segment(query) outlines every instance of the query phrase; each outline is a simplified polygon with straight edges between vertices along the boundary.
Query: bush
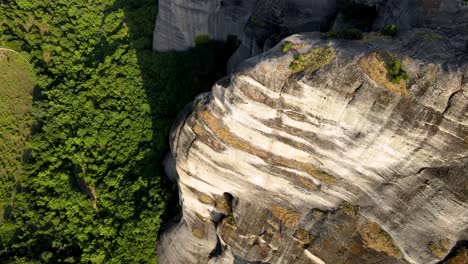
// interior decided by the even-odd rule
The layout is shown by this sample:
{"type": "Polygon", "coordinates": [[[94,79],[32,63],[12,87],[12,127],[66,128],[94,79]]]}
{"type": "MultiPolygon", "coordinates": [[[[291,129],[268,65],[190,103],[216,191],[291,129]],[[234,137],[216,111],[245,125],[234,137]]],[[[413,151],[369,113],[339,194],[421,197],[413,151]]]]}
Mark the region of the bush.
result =
{"type": "Polygon", "coordinates": [[[347,29],[331,31],[326,33],[322,36],[325,39],[341,39],[354,40],[358,40],[363,39],[363,33],[362,31],[358,29],[353,28],[351,29],[347,29]]]}
{"type": "Polygon", "coordinates": [[[401,60],[396,59],[394,59],[389,62],[389,72],[391,76],[391,82],[397,84],[403,79],[408,79],[409,77],[408,73],[403,69],[401,60]]]}
{"type": "Polygon", "coordinates": [[[398,27],[396,25],[392,24],[390,25],[388,25],[381,29],[381,32],[383,35],[392,36],[392,37],[396,35],[398,31],[398,27]]]}
{"type": "Polygon", "coordinates": [[[210,39],[208,35],[197,35],[194,40],[195,46],[199,46],[210,42],[210,39]]]}

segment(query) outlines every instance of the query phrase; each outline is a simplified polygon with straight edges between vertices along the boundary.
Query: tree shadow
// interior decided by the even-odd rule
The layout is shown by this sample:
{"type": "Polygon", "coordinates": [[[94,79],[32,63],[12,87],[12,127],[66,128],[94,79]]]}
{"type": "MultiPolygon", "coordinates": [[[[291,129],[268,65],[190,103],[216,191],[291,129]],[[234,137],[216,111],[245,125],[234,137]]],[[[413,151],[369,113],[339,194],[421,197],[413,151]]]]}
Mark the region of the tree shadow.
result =
{"type": "Polygon", "coordinates": [[[175,217],[179,216],[181,210],[178,199],[177,185],[169,181],[164,174],[162,163],[165,156],[169,151],[169,135],[172,124],[180,110],[187,104],[193,100],[196,95],[210,90],[215,81],[226,75],[226,69],[227,61],[237,48],[239,44],[235,38],[230,38],[228,42],[211,41],[198,45],[190,50],[178,52],[157,52],[152,50],[152,43],[154,27],[157,14],[158,2],[154,0],[117,0],[111,11],[117,9],[123,9],[125,14],[125,21],[129,29],[130,48],[136,50],[139,66],[143,80],[143,84],[147,97],[148,103],[151,107],[153,137],[152,142],[153,152],[145,158],[146,176],[164,175],[162,179],[162,188],[167,198],[167,207],[163,217],[163,223],[170,223],[175,217]]]}

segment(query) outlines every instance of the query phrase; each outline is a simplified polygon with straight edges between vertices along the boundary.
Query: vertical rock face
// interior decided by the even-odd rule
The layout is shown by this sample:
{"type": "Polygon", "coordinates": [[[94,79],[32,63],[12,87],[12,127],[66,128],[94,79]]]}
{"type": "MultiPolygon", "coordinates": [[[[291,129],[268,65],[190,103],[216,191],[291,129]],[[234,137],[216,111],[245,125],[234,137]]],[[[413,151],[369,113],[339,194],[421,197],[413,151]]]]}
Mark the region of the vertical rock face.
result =
{"type": "Polygon", "coordinates": [[[171,135],[172,153],[168,163],[178,179],[183,213],[182,221],[162,235],[158,250],[160,263],[435,263],[443,259],[457,242],[468,239],[468,58],[465,48],[467,34],[454,36],[442,31],[421,30],[409,31],[395,39],[372,35],[361,41],[324,41],[316,33],[295,35],[288,38],[288,48],[284,48],[284,41],[269,51],[246,61],[234,72],[214,85],[211,93],[201,94],[181,115],[171,135]],[[397,79],[395,73],[390,71],[396,60],[400,61],[409,78],[397,79]]]}
{"type": "Polygon", "coordinates": [[[255,52],[254,48],[262,50],[265,43],[269,49],[271,41],[279,41],[278,37],[300,32],[327,30],[331,27],[338,13],[349,16],[364,16],[370,14],[362,13],[365,7],[367,13],[376,12],[374,19],[367,21],[368,25],[363,27],[378,29],[389,24],[395,24],[402,29],[407,29],[417,27],[435,28],[443,26],[467,25],[467,6],[463,4],[463,0],[321,0],[256,0],[252,1],[242,0],[160,0],[159,5],[159,10],[154,37],[154,49],[159,51],[176,50],[184,50],[194,45],[195,37],[199,35],[207,35],[212,39],[225,40],[228,35],[237,35],[241,40],[245,48],[255,52]]]}
{"type": "Polygon", "coordinates": [[[336,0],[210,0],[159,0],[159,10],[154,37],[154,49],[159,51],[176,50],[183,50],[193,46],[196,36],[207,35],[212,39],[225,40],[228,35],[235,35],[241,40],[242,45],[237,56],[242,60],[251,55],[257,54],[262,51],[264,43],[277,42],[283,37],[292,33],[306,31],[314,31],[328,28],[336,9],[336,0]]]}
{"type": "Polygon", "coordinates": [[[463,5],[462,0],[160,0],[153,43],[154,49],[159,51],[182,50],[194,46],[196,37],[204,35],[216,40],[225,40],[230,35],[236,35],[242,44],[230,60],[227,68],[232,69],[245,59],[258,54],[269,49],[285,37],[294,33],[318,31],[327,31],[331,28],[338,29],[356,27],[366,31],[379,29],[390,24],[395,24],[401,29],[408,29],[418,27],[434,28],[449,27],[468,28],[468,6],[463,5]]]}

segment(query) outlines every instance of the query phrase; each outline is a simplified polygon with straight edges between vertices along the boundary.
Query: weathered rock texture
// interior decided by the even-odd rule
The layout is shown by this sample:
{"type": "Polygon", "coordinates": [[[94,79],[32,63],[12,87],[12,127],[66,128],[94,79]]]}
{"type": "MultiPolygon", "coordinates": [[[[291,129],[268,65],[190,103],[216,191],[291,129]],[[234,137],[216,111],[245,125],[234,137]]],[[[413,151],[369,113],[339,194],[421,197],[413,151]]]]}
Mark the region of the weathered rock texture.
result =
{"type": "Polygon", "coordinates": [[[208,35],[211,39],[224,40],[230,35],[235,35],[240,39],[241,45],[228,64],[231,69],[245,59],[269,49],[285,37],[294,33],[318,31],[327,31],[331,28],[335,29],[356,27],[366,31],[379,29],[390,24],[396,24],[400,29],[404,30],[416,27],[436,28],[441,27],[468,27],[468,6],[463,6],[463,0],[160,0],[158,17],[156,23],[153,45],[155,50],[163,51],[174,50],[183,50],[193,46],[196,36],[203,35],[208,35]]]}
{"type": "Polygon", "coordinates": [[[209,35],[212,39],[223,40],[229,35],[235,35],[242,39],[245,46],[251,48],[252,45],[259,49],[260,43],[273,34],[278,34],[282,31],[294,30],[298,32],[320,30],[336,11],[336,0],[330,0],[257,0],[253,1],[241,0],[160,0],[159,5],[159,14],[157,19],[154,40],[154,48],[161,51],[170,50],[182,50],[194,45],[194,40],[197,35],[209,35]]]}
{"type": "Polygon", "coordinates": [[[395,39],[372,34],[361,41],[324,41],[315,33],[290,36],[286,41],[293,42],[289,51],[282,52],[284,41],[269,51],[246,61],[234,72],[214,85],[211,93],[201,94],[181,115],[171,135],[172,153],[168,168],[178,181],[183,212],[181,222],[164,233],[159,244],[159,263],[419,263],[430,264],[442,260],[456,243],[468,239],[468,57],[465,44],[468,34],[455,37],[443,31],[421,30],[409,31],[395,39]],[[410,78],[394,84],[388,71],[389,63],[394,58],[400,59],[410,78]],[[295,59],[300,53],[307,59],[301,62],[295,59]]]}

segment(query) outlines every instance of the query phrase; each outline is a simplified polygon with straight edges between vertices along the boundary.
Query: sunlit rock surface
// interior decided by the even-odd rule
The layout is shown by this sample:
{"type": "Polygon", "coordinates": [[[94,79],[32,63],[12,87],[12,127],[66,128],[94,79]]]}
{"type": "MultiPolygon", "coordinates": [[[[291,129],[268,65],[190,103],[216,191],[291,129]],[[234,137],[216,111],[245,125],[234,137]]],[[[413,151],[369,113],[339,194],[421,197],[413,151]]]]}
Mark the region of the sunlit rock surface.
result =
{"type": "Polygon", "coordinates": [[[179,184],[183,215],[181,221],[162,235],[158,250],[161,263],[436,263],[446,257],[457,242],[468,239],[468,57],[465,45],[467,36],[451,36],[443,31],[420,30],[407,32],[394,39],[373,34],[360,41],[323,41],[317,33],[294,35],[267,52],[246,61],[231,74],[214,85],[211,93],[201,94],[180,116],[171,135],[172,155],[166,163],[179,184]],[[388,71],[388,62],[395,58],[401,61],[410,78],[393,84],[388,71]],[[310,60],[292,70],[291,65],[300,53],[310,60]],[[291,42],[289,51],[282,52],[285,41],[291,42]]]}

